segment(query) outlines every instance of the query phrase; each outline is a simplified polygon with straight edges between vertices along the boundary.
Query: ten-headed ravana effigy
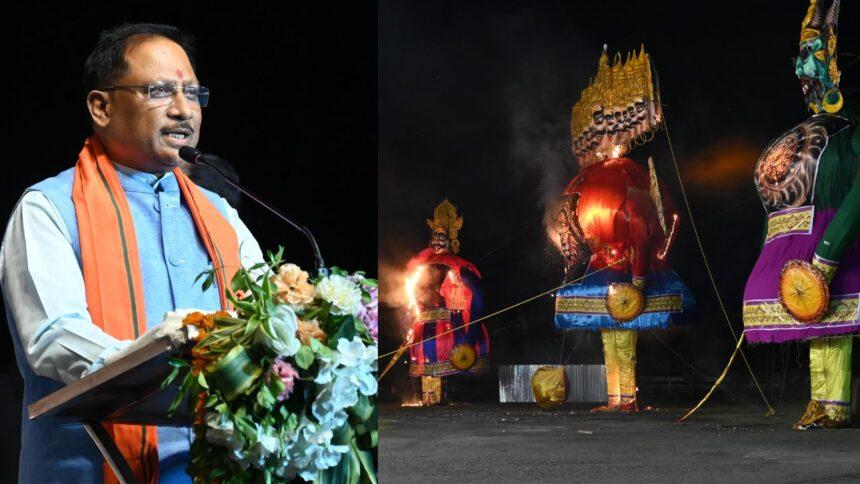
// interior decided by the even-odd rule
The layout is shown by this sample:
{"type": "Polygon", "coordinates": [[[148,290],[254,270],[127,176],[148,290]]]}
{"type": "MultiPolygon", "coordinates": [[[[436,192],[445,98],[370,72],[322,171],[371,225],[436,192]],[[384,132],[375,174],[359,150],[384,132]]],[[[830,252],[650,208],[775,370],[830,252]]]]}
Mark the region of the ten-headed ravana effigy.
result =
{"type": "Polygon", "coordinates": [[[481,375],[489,370],[489,334],[484,324],[469,324],[481,314],[480,272],[474,265],[456,254],[459,250],[458,233],[463,224],[463,218],[457,214],[456,207],[446,199],[435,208],[433,219],[426,219],[432,235],[428,246],[407,262],[407,291],[411,300],[410,308],[415,311],[408,343],[414,342],[410,349],[410,377],[421,378],[423,404],[439,403],[445,392],[443,377],[481,375]]]}
{"type": "Polygon", "coordinates": [[[650,59],[643,46],[638,53],[634,51],[623,61],[618,53],[611,65],[605,47],[599,61],[597,73],[572,109],[571,132],[574,152],[581,170],[564,191],[558,222],[561,249],[565,257],[565,271],[569,272],[587,261],[585,276],[578,282],[566,286],[557,292],[555,322],[559,329],[599,330],[602,336],[606,370],[608,404],[595,411],[637,411],[635,372],[637,331],[663,328],[686,323],[695,303],[690,291],[665,261],[678,229],[679,217],[669,195],[657,179],[653,161],[649,159],[649,170],[624,155],[634,147],[650,140],[661,125],[662,113],[653,79],[650,59]]]}
{"type": "Polygon", "coordinates": [[[743,315],[746,337],[750,343],[776,343],[804,340],[810,341],[811,399],[804,414],[795,425],[797,429],[842,427],[850,422],[851,372],[851,335],[860,331],[860,248],[857,235],[860,230],[860,180],[858,176],[858,156],[860,152],[860,132],[856,128],[858,118],[855,110],[844,103],[839,87],[840,76],[836,53],[839,0],[812,0],[803,21],[795,70],[812,116],[771,142],[759,157],[754,170],[755,184],[767,214],[762,250],[747,282],[744,294],[743,315]]]}

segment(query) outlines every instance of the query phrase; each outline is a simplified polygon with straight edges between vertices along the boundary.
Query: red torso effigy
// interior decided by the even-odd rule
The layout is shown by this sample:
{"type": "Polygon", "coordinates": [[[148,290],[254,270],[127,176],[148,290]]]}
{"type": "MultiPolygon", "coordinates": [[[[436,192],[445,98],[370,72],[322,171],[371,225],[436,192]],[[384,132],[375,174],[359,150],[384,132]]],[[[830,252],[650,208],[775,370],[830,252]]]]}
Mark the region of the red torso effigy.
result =
{"type": "Polygon", "coordinates": [[[473,303],[479,297],[463,279],[463,274],[469,271],[480,279],[480,274],[476,267],[461,257],[449,254],[435,254],[430,248],[423,250],[408,262],[407,270],[411,275],[425,267],[417,286],[421,289],[416,295],[417,313],[412,325],[413,341],[420,343],[410,348],[410,376],[444,376],[456,374],[482,374],[489,369],[489,335],[485,326],[481,324],[468,326],[471,320],[473,303]],[[474,350],[474,363],[468,367],[456,366],[451,360],[457,346],[468,346],[474,350]]]}
{"type": "MultiPolygon", "coordinates": [[[[466,269],[480,278],[480,272],[473,264],[458,256],[446,253],[440,254],[435,254],[432,249],[428,248],[421,251],[407,263],[407,271],[411,273],[419,266],[437,264],[446,266],[450,268],[438,291],[441,295],[445,302],[445,308],[462,311],[463,315],[463,321],[467,324],[470,320],[470,311],[473,295],[468,286],[463,282],[461,274],[462,269],[466,269]]],[[[436,308],[423,307],[419,300],[419,310],[423,311],[436,308]]]]}
{"type": "Polygon", "coordinates": [[[563,194],[567,197],[579,195],[575,210],[576,217],[587,245],[591,252],[590,266],[594,269],[600,269],[626,257],[626,261],[618,267],[631,270],[635,276],[644,276],[649,270],[665,268],[664,261],[657,255],[665,253],[672,236],[673,221],[677,216],[674,206],[665,192],[660,190],[664,205],[665,221],[671,232],[664,235],[650,190],[650,178],[645,168],[628,158],[617,158],[585,167],[570,183],[563,194]]]}

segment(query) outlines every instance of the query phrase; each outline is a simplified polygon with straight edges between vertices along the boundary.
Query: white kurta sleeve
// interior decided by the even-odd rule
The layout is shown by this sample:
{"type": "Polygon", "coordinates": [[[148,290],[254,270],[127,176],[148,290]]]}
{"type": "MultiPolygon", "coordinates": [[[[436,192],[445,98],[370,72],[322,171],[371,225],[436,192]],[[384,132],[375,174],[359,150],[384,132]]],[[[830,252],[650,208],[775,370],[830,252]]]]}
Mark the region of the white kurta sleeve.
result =
{"type": "Polygon", "coordinates": [[[37,191],[30,191],[21,198],[10,219],[0,252],[0,281],[24,351],[28,362],[36,374],[67,383],[73,382],[102,365],[106,358],[130,343],[110,336],[94,324],[88,311],[83,276],[72,246],[70,235],[57,209],[45,195],[37,191]]]}
{"type": "Polygon", "coordinates": [[[228,206],[228,221],[236,232],[238,239],[240,250],[240,262],[244,268],[249,268],[259,263],[263,263],[264,259],[262,251],[259,244],[246,226],[239,217],[238,212],[233,208],[228,206]]]}

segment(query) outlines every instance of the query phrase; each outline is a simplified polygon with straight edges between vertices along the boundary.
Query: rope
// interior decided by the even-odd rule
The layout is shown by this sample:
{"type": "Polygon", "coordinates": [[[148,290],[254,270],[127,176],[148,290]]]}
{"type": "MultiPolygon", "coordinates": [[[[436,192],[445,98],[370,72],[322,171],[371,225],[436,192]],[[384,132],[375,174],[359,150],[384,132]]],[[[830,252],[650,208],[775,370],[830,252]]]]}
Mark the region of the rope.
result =
{"type": "MultiPolygon", "coordinates": [[[[733,327],[721,295],[719,291],[703,246],[692,212],[691,208],[681,176],[670,135],[668,124],[664,116],[663,123],[670,152],[684,202],[691,224],[707,273],[725,319],[727,325],[733,338],[737,343],[735,354],[739,352],[754,383],[768,409],[768,414],[773,414],[774,410],[770,404],[756,378],[749,362],[740,347],[740,341],[743,341],[744,334],[739,339],[733,327]]],[[[702,401],[689,413],[684,418],[688,417],[696,410],[708,399],[715,389],[722,381],[722,376],[715,384],[702,401]]],[[[734,353],[729,361],[729,366],[734,359],[734,353]]],[[[728,370],[728,365],[724,372],[723,377],[728,370]]]]}
{"type": "Polygon", "coordinates": [[[567,332],[568,331],[563,330],[562,333],[563,337],[562,339],[560,357],[559,361],[559,365],[562,365],[564,361],[563,356],[564,358],[564,353],[565,339],[567,332]]]}
{"type": "Polygon", "coordinates": [[[378,378],[380,381],[394,364],[395,361],[408,349],[439,337],[488,319],[521,306],[553,292],[557,291],[565,287],[579,282],[587,277],[598,273],[620,264],[627,259],[622,258],[617,261],[602,268],[584,275],[579,278],[543,292],[490,314],[469,322],[461,326],[435,335],[418,342],[410,343],[406,343],[396,350],[381,355],[376,359],[379,360],[391,355],[394,355],[378,378]]]}
{"type": "MultiPolygon", "coordinates": [[[[710,381],[710,377],[702,371],[698,369],[677,352],[655,332],[650,332],[650,334],[663,344],[666,348],[682,362],[699,375],[710,381]]],[[[749,405],[754,406],[753,403],[724,388],[719,388],[735,398],[749,405]]]]}
{"type": "MultiPolygon", "coordinates": [[[[710,397],[722,382],[725,378],[739,351],[742,355],[741,347],[742,343],[745,338],[745,333],[742,333],[740,338],[739,338],[735,349],[722,373],[710,390],[695,407],[677,421],[676,423],[681,423],[698,410],[710,397]]],[[[769,410],[767,414],[769,416],[776,414],[771,406],[768,404],[769,410]]]]}

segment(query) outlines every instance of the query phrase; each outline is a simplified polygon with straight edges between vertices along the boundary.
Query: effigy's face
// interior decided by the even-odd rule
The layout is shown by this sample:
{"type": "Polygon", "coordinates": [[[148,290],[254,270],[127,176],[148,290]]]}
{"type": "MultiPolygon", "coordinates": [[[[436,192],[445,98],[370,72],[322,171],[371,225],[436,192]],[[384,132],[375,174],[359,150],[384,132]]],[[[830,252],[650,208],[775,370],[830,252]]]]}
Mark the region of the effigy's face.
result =
{"type": "Polygon", "coordinates": [[[432,236],[430,241],[429,246],[435,254],[450,253],[450,238],[443,232],[434,232],[432,236]]]}
{"type": "Polygon", "coordinates": [[[594,132],[596,136],[603,136],[606,132],[606,128],[604,112],[602,107],[598,105],[595,108],[592,114],[592,124],[594,128],[594,132]]]}
{"type": "Polygon", "coordinates": [[[613,117],[614,115],[616,125],[618,129],[624,129],[627,127],[625,123],[624,116],[624,111],[620,108],[615,108],[613,111],[613,117]]]}
{"type": "Polygon", "coordinates": [[[615,117],[613,111],[608,108],[603,109],[603,114],[606,125],[606,134],[610,136],[614,136],[617,130],[617,125],[615,117]]]}
{"type": "Polygon", "coordinates": [[[795,66],[795,73],[800,81],[805,101],[812,111],[816,113],[822,111],[825,98],[836,86],[830,71],[831,59],[824,41],[820,36],[800,43],[800,51],[795,66]]]}

